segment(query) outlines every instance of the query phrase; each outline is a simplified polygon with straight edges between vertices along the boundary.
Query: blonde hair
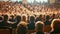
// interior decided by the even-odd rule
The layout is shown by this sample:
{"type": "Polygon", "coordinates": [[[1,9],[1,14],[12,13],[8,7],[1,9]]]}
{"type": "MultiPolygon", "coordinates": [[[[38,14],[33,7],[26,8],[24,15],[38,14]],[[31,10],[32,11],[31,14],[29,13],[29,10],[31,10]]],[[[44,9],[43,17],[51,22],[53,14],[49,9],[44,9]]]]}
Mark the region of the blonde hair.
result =
{"type": "Polygon", "coordinates": [[[17,26],[17,34],[19,31],[20,33],[24,33],[24,32],[27,33],[27,30],[29,30],[27,29],[27,23],[23,21],[22,21],[18,24],[18,26],[17,26]],[[23,29],[21,30],[22,27],[23,29]],[[22,31],[23,30],[23,31],[22,31]]]}
{"type": "Polygon", "coordinates": [[[16,26],[24,25],[22,26],[27,26],[27,23],[23,21],[19,22],[20,23],[16,26]]]}
{"type": "Polygon", "coordinates": [[[41,21],[37,21],[35,24],[36,26],[39,22],[39,24],[43,24],[43,25],[45,24],[41,21]]]}
{"type": "Polygon", "coordinates": [[[37,21],[35,24],[36,29],[40,30],[41,27],[42,29],[43,31],[44,23],[41,21],[37,21]],[[41,26],[40,28],[39,26],[40,24],[41,26]]]}

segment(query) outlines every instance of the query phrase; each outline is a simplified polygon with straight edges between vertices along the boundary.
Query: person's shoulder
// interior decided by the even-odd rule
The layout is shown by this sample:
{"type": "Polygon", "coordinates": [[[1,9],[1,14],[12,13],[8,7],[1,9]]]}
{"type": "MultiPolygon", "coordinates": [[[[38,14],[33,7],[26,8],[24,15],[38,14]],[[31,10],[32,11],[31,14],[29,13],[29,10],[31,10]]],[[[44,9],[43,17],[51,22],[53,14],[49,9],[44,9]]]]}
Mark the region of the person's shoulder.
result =
{"type": "Polygon", "coordinates": [[[38,31],[38,32],[35,33],[37,34],[44,34],[44,32],[42,32],[38,31]]]}
{"type": "Polygon", "coordinates": [[[53,31],[51,32],[49,33],[51,34],[57,34],[53,31]]]}

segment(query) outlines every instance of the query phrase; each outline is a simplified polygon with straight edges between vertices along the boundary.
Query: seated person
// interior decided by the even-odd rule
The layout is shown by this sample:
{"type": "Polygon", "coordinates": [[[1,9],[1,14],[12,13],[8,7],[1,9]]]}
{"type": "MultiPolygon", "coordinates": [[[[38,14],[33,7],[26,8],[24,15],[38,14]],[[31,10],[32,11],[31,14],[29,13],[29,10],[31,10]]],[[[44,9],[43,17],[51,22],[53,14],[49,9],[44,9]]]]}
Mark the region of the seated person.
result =
{"type": "Polygon", "coordinates": [[[15,16],[11,15],[8,22],[9,22],[10,26],[13,28],[17,27],[15,26],[17,25],[15,25],[17,21],[14,17],[15,16]]]}
{"type": "Polygon", "coordinates": [[[51,24],[50,17],[48,14],[45,19],[46,19],[44,23],[46,24],[44,25],[50,25],[51,24]]]}
{"type": "Polygon", "coordinates": [[[35,25],[36,30],[37,30],[36,34],[44,34],[43,31],[44,23],[40,21],[37,21],[35,25]]]}
{"type": "Polygon", "coordinates": [[[60,34],[60,19],[54,19],[52,22],[51,26],[52,30],[51,30],[50,34],[60,34]]]}
{"type": "Polygon", "coordinates": [[[21,21],[17,26],[17,34],[27,34],[27,23],[23,21],[21,21]]]}
{"type": "Polygon", "coordinates": [[[30,21],[28,25],[27,25],[29,30],[34,30],[35,28],[35,17],[34,16],[30,16],[30,21]]]}
{"type": "Polygon", "coordinates": [[[8,15],[4,15],[3,18],[4,16],[3,22],[2,20],[3,26],[9,26],[10,24],[8,22],[8,15]]]}

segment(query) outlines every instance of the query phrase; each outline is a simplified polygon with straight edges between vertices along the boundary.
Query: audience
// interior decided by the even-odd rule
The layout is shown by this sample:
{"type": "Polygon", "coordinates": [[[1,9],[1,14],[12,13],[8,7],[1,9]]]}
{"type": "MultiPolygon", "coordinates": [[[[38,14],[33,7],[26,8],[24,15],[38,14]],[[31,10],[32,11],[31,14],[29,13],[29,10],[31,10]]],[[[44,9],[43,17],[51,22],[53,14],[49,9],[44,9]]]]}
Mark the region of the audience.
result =
{"type": "MultiPolygon", "coordinates": [[[[44,28],[44,26],[51,25],[53,26],[51,26],[52,30],[51,34],[60,33],[59,31],[60,29],[59,30],[60,24],[59,26],[60,18],[60,8],[56,9],[58,8],[53,7],[53,4],[51,9],[51,6],[45,5],[46,6],[42,5],[27,5],[29,4],[26,5],[17,3],[9,2],[0,2],[1,6],[0,4],[0,27],[7,26],[14,28],[17,28],[17,33],[20,34],[26,34],[27,32],[27,30],[35,30],[36,27],[37,32],[36,30],[36,34],[44,34],[43,30],[44,28]],[[54,20],[55,19],[57,20],[54,20]],[[51,22],[52,22],[52,23],[51,24],[51,22]],[[55,25],[55,23],[56,23],[56,24],[55,25]],[[58,31],[58,32],[57,33],[57,31],[58,31]]],[[[47,29],[48,29],[48,28],[47,27],[47,29]]]]}

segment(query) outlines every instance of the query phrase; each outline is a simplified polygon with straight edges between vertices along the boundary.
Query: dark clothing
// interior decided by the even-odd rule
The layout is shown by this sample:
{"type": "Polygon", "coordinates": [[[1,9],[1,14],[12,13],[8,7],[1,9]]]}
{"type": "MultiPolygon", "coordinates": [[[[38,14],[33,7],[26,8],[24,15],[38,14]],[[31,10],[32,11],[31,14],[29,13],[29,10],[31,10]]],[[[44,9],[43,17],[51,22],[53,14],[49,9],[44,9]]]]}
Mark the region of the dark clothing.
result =
{"type": "Polygon", "coordinates": [[[18,34],[26,34],[27,32],[27,28],[25,27],[19,27],[17,31],[18,34]]]}
{"type": "Polygon", "coordinates": [[[2,26],[9,26],[10,24],[6,21],[2,21],[2,26]]]}
{"type": "Polygon", "coordinates": [[[44,34],[44,33],[39,31],[37,32],[35,33],[37,34],[44,34]]]}
{"type": "Polygon", "coordinates": [[[29,30],[31,30],[35,29],[35,24],[34,23],[30,23],[27,25],[29,30]]]}
{"type": "Polygon", "coordinates": [[[18,25],[21,20],[21,16],[16,16],[16,19],[15,17],[14,22],[17,22],[13,24],[16,28],[17,27],[17,23],[18,25]]]}
{"type": "Polygon", "coordinates": [[[49,34],[60,34],[60,32],[57,32],[53,31],[49,34]]]}
{"type": "Polygon", "coordinates": [[[16,28],[18,26],[16,25],[15,25],[17,20],[13,18],[9,19],[10,22],[14,22],[14,24],[10,24],[12,28],[16,28]]]}
{"type": "Polygon", "coordinates": [[[29,30],[34,30],[35,28],[35,18],[36,17],[32,16],[30,18],[29,24],[27,25],[29,30]]]}
{"type": "Polygon", "coordinates": [[[47,20],[43,23],[45,23],[45,25],[50,25],[51,23],[52,22],[47,20]]]}
{"type": "Polygon", "coordinates": [[[2,21],[0,21],[0,28],[3,24],[2,21]]]}
{"type": "Polygon", "coordinates": [[[60,29],[56,29],[53,31],[49,33],[51,34],[56,34],[60,33],[60,29]]]}

